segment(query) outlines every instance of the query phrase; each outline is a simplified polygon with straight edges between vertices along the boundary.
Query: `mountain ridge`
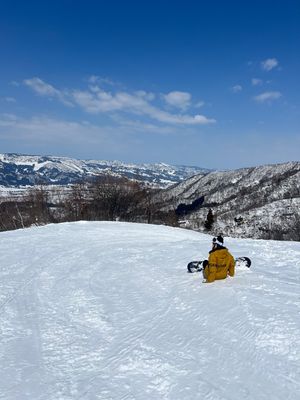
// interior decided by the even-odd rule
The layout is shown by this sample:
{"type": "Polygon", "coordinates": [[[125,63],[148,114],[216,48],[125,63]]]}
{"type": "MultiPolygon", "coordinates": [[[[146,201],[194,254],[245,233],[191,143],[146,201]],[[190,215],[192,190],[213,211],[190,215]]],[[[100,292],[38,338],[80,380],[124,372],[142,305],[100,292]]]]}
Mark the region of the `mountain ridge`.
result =
{"type": "Polygon", "coordinates": [[[216,234],[220,232],[224,234],[245,237],[292,239],[300,241],[300,162],[291,162],[239,169],[230,171],[214,171],[202,176],[195,176],[166,189],[157,195],[157,201],[165,204],[165,209],[178,208],[179,204],[184,212],[182,204],[187,206],[194,203],[198,199],[202,200],[199,207],[191,210],[186,207],[187,212],[181,215],[182,224],[196,230],[205,231],[205,222],[210,208],[213,212],[215,221],[212,227],[212,232],[216,234]]]}
{"type": "Polygon", "coordinates": [[[166,163],[141,164],[129,163],[124,163],[120,161],[92,160],[81,160],[68,157],[46,156],[19,154],[17,153],[5,153],[0,155],[0,186],[11,187],[30,186],[39,183],[66,185],[97,176],[105,174],[117,176],[142,181],[148,184],[161,187],[165,187],[181,181],[195,174],[204,174],[210,172],[210,169],[193,166],[175,165],[170,165],[166,163]]]}

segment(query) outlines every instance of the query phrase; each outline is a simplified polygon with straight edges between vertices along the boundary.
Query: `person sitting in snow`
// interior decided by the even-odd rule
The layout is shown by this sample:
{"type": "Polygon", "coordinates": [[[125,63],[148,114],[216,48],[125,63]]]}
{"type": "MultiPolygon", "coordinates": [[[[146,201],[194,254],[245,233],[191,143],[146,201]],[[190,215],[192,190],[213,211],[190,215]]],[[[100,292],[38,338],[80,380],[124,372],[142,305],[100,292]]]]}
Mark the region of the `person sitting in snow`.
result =
{"type": "Polygon", "coordinates": [[[203,262],[203,276],[206,283],[214,282],[216,280],[225,279],[228,275],[233,277],[235,272],[235,260],[226,247],[224,247],[224,240],[222,236],[218,236],[212,240],[212,249],[209,253],[209,259],[203,262]]]}

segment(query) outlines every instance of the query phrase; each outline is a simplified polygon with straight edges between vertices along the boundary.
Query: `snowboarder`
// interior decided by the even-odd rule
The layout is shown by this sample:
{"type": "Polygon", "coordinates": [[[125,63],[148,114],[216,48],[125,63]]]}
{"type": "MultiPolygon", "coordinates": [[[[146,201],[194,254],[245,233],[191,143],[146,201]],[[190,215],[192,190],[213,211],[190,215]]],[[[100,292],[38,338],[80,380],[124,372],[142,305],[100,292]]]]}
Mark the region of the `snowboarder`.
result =
{"type": "Polygon", "coordinates": [[[212,240],[212,249],[209,253],[209,259],[203,262],[203,276],[206,283],[214,282],[215,280],[224,279],[229,275],[233,278],[235,271],[235,260],[226,247],[224,247],[224,240],[222,236],[218,236],[212,240]]]}

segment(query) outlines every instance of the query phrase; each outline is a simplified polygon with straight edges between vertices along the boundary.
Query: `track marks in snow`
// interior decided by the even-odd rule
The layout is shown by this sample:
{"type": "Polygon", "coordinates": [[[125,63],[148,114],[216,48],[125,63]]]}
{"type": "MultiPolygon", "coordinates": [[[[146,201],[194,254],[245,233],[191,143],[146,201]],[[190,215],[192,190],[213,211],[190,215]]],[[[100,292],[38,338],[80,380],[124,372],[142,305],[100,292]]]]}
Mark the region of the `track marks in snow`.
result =
{"type": "Polygon", "coordinates": [[[93,400],[164,399],[168,400],[223,399],[295,400],[300,388],[296,378],[299,373],[299,269],[300,249],[296,244],[228,239],[229,248],[235,256],[248,255],[254,260],[251,269],[239,269],[235,278],[203,286],[201,274],[186,274],[186,264],[192,259],[205,259],[210,245],[210,238],[193,232],[170,228],[117,223],[79,223],[51,226],[4,235],[3,246],[5,252],[0,255],[0,281],[5,294],[2,300],[9,299],[0,315],[3,341],[0,345],[0,359],[5,368],[0,383],[4,389],[2,398],[6,400],[93,400]],[[16,252],[11,244],[11,237],[15,240],[16,252]],[[10,283],[9,290],[4,288],[6,283],[10,283]],[[25,243],[24,235],[31,239],[25,243]],[[28,351],[21,351],[26,344],[28,351]]]}

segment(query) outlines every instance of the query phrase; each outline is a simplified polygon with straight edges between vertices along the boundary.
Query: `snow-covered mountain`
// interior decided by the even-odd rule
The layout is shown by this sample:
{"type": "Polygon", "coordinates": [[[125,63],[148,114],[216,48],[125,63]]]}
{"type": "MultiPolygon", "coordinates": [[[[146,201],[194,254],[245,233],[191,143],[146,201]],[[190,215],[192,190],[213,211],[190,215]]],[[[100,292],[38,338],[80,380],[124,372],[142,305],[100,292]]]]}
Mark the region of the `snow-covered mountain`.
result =
{"type": "Polygon", "coordinates": [[[108,222],[79,222],[51,225],[1,233],[0,268],[0,322],[1,330],[0,353],[1,364],[0,385],[0,398],[7,400],[159,400],[193,400],[197,399],[230,400],[252,399],[259,400],[295,400],[300,398],[299,378],[300,374],[300,305],[299,301],[300,243],[226,238],[225,242],[234,256],[251,256],[252,264],[250,269],[237,268],[235,277],[204,285],[200,274],[186,274],[186,265],[191,259],[205,259],[211,246],[211,237],[191,231],[161,226],[108,222]]]}
{"type": "Polygon", "coordinates": [[[166,209],[176,208],[179,204],[192,205],[196,203],[196,207],[183,208],[182,219],[186,225],[194,229],[204,230],[204,225],[209,209],[213,212],[215,221],[212,227],[212,232],[216,233],[221,232],[228,235],[235,236],[263,238],[289,239],[300,240],[300,162],[291,162],[283,164],[268,165],[251,168],[246,168],[230,171],[214,171],[204,175],[194,176],[180,183],[165,190],[159,194],[157,201],[164,204],[166,209]]]}
{"type": "Polygon", "coordinates": [[[45,156],[34,156],[14,154],[0,154],[0,186],[9,187],[17,187],[42,183],[58,185],[66,185],[72,183],[101,174],[107,174],[135,179],[139,180],[162,187],[179,182],[191,176],[196,174],[209,172],[210,170],[198,167],[180,166],[174,166],[162,163],[154,164],[127,164],[117,161],[81,160],[63,157],[45,156]]]}

